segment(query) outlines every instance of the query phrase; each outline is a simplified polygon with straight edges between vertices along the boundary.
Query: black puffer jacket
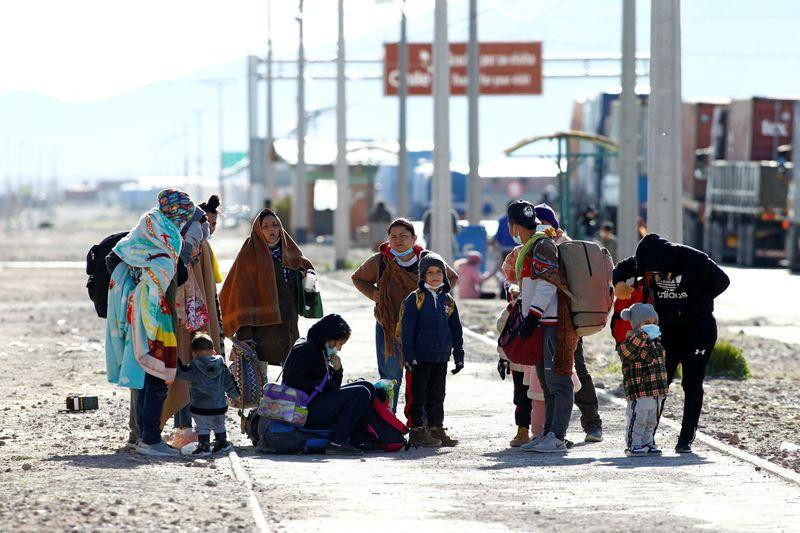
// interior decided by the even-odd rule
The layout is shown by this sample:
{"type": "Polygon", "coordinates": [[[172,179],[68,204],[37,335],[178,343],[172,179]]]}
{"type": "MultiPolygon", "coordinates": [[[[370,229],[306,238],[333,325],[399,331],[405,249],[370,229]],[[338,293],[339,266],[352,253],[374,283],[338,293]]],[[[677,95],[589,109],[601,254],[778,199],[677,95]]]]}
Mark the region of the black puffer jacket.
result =
{"type": "Polygon", "coordinates": [[[648,234],[639,243],[634,256],[619,262],[613,272],[613,284],[649,273],[654,273],[650,287],[655,308],[663,325],[675,325],[712,318],[714,307],[713,300],[728,288],[730,280],[720,267],[703,252],[687,246],[670,242],[656,234],[648,234]]]}
{"type": "Polygon", "coordinates": [[[282,383],[310,394],[322,382],[327,372],[329,376],[322,392],[340,389],[343,373],[343,369],[336,370],[329,364],[325,349],[326,344],[329,340],[347,336],[351,331],[349,326],[342,317],[336,314],[330,314],[322,318],[309,329],[307,338],[299,338],[289,353],[284,366],[282,383]]]}

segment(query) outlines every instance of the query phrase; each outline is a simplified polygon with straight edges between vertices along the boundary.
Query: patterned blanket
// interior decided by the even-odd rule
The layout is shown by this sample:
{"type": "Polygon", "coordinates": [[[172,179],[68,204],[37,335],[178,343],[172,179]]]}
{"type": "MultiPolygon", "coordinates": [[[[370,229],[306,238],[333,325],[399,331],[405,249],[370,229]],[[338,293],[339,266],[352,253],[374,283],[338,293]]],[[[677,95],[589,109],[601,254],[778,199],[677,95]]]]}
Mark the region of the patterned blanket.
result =
{"type": "Polygon", "coordinates": [[[107,374],[109,382],[131,388],[143,387],[145,372],[170,382],[175,378],[177,362],[177,346],[171,308],[166,298],[166,292],[175,274],[182,241],[179,229],[156,208],[142,216],[136,227],[114,247],[114,252],[123,260],[113,272],[109,288],[106,340],[107,374]]]}

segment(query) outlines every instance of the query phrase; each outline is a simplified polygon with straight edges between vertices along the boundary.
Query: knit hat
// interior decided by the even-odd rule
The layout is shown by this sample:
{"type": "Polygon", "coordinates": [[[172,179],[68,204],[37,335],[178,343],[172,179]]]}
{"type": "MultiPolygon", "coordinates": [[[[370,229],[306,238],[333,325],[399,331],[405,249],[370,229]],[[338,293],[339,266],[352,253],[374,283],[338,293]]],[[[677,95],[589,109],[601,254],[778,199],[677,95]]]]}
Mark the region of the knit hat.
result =
{"type": "Polygon", "coordinates": [[[176,188],[161,190],[158,195],[158,202],[160,211],[181,230],[184,225],[195,212],[195,207],[191,199],[188,194],[181,190],[176,188]]]}
{"type": "Polygon", "coordinates": [[[557,217],[553,209],[548,205],[543,203],[535,206],[534,211],[535,211],[535,215],[542,223],[551,225],[555,229],[559,229],[559,222],[557,217]]]}
{"type": "Polygon", "coordinates": [[[637,329],[645,319],[655,318],[658,323],[658,316],[653,306],[649,304],[638,303],[633,305],[629,308],[622,311],[620,315],[623,320],[629,321],[633,329],[637,329]]]}
{"type": "Polygon", "coordinates": [[[450,292],[450,287],[447,272],[446,264],[443,258],[439,254],[426,250],[421,252],[419,262],[419,284],[420,288],[424,288],[426,274],[428,269],[434,266],[440,268],[443,274],[444,274],[443,279],[445,291],[450,292]]]}
{"type": "Polygon", "coordinates": [[[517,200],[508,205],[507,212],[509,221],[529,229],[534,229],[536,226],[536,219],[535,210],[533,204],[524,200],[517,200]]]}

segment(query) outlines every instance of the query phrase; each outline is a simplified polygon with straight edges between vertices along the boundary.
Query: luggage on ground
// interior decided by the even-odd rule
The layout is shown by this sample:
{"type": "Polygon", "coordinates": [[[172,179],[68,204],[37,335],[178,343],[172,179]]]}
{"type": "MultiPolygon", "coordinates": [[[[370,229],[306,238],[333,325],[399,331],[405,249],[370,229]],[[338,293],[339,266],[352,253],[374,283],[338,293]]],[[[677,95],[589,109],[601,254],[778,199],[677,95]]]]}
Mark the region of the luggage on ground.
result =
{"type": "Polygon", "coordinates": [[[402,449],[408,449],[409,445],[406,437],[409,428],[399,420],[386,405],[378,399],[374,398],[372,409],[367,412],[365,426],[352,440],[353,445],[365,450],[373,450],[389,452],[396,452],[402,449]]]}

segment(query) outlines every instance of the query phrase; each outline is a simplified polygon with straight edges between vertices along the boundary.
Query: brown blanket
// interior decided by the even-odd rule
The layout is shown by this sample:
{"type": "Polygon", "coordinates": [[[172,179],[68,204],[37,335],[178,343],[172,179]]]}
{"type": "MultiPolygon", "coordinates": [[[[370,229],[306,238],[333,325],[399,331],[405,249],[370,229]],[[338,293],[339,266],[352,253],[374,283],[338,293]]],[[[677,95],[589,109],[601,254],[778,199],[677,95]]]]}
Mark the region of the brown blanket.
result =
{"type": "MultiPolygon", "coordinates": [[[[231,338],[242,326],[260,326],[280,324],[282,320],[279,306],[274,263],[260,225],[263,216],[272,215],[280,222],[277,216],[270,209],[265,209],[254,219],[250,235],[243,244],[226,278],[219,296],[222,313],[224,335],[231,338]]],[[[282,260],[283,266],[294,270],[305,269],[313,269],[313,265],[306,259],[293,239],[282,227],[281,232],[282,260]]]]}

